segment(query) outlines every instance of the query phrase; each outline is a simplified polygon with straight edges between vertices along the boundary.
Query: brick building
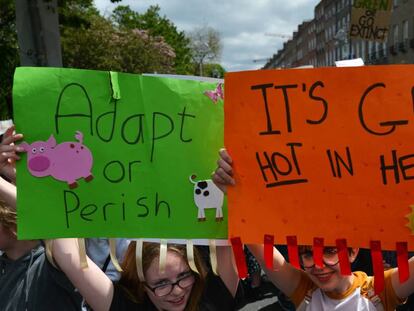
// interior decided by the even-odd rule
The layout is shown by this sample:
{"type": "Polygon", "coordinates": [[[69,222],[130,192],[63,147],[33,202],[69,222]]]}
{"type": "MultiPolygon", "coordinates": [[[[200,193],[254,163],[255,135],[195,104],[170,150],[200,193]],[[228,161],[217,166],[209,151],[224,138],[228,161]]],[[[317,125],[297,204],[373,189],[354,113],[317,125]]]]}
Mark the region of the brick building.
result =
{"type": "Polygon", "coordinates": [[[382,43],[357,39],[349,39],[348,34],[352,5],[352,0],[321,0],[314,8],[314,19],[304,22],[298,26],[298,30],[294,33],[292,39],[284,43],[283,47],[269,60],[263,69],[278,68],[288,68],[309,65],[316,67],[333,66],[336,60],[340,60],[361,57],[366,64],[385,64],[414,63],[414,0],[388,0],[393,2],[389,34],[386,42],[382,43]]]}
{"type": "Polygon", "coordinates": [[[388,37],[388,63],[414,63],[414,0],[394,0],[393,11],[391,18],[391,31],[388,37]]]}

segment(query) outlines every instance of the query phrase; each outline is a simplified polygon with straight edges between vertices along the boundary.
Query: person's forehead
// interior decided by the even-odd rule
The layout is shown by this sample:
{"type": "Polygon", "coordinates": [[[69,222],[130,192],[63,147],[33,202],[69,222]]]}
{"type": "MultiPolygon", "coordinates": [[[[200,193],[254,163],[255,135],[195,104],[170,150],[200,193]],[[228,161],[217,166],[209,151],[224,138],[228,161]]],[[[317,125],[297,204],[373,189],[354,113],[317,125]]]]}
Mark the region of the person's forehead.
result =
{"type": "Polygon", "coordinates": [[[182,273],[188,271],[189,269],[188,265],[185,259],[180,255],[174,252],[168,251],[167,254],[164,273],[161,273],[160,269],[159,258],[155,257],[148,269],[145,273],[146,281],[149,282],[154,282],[165,279],[168,280],[175,281],[177,277],[182,273]]]}

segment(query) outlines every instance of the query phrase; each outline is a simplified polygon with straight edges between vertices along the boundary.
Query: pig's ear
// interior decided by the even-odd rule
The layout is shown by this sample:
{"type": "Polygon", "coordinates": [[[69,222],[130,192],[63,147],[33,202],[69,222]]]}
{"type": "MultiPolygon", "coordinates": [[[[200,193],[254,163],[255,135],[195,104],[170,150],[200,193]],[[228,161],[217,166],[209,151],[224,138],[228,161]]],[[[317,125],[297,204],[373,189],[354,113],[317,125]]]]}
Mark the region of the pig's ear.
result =
{"type": "Polygon", "coordinates": [[[56,141],[53,135],[53,133],[49,138],[47,142],[48,146],[51,147],[55,147],[56,145],[56,141]]]}
{"type": "Polygon", "coordinates": [[[30,146],[27,142],[23,142],[18,145],[18,146],[23,148],[24,151],[22,152],[26,152],[30,151],[30,146]]]}

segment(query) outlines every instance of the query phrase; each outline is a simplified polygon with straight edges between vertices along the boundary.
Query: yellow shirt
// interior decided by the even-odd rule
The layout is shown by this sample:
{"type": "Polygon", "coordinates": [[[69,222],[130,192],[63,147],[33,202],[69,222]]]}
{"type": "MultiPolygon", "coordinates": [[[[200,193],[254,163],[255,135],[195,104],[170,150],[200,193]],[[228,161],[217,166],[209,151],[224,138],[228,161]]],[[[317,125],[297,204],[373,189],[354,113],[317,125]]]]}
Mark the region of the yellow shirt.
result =
{"type": "Polygon", "coordinates": [[[353,272],[354,278],[353,283],[349,289],[343,293],[339,294],[328,292],[324,292],[315,285],[304,271],[301,271],[301,279],[298,286],[292,295],[291,299],[295,305],[298,311],[329,311],[333,310],[338,311],[394,311],[396,306],[404,301],[396,295],[391,282],[391,273],[394,269],[384,272],[385,285],[384,289],[380,295],[374,295],[374,277],[369,277],[363,272],[353,272]]]}

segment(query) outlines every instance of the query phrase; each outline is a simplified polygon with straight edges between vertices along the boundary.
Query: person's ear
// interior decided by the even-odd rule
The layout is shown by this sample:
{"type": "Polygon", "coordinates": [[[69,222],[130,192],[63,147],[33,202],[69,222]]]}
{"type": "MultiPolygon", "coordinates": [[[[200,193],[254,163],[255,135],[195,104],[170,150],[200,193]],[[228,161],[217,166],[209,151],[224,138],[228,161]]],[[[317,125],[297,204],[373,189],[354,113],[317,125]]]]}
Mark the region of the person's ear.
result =
{"type": "Polygon", "coordinates": [[[359,252],[359,248],[351,248],[349,254],[349,259],[350,263],[353,263],[355,260],[359,252]]]}
{"type": "Polygon", "coordinates": [[[10,231],[14,236],[15,237],[17,238],[17,225],[12,225],[11,228],[9,228],[10,231]]]}

